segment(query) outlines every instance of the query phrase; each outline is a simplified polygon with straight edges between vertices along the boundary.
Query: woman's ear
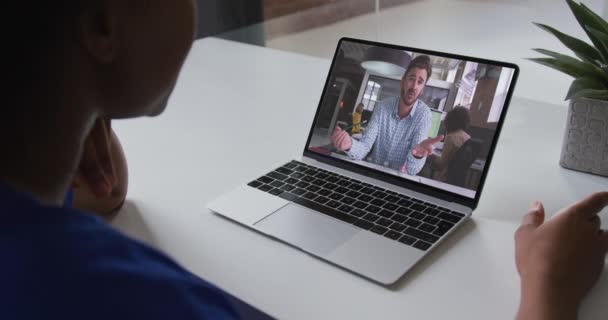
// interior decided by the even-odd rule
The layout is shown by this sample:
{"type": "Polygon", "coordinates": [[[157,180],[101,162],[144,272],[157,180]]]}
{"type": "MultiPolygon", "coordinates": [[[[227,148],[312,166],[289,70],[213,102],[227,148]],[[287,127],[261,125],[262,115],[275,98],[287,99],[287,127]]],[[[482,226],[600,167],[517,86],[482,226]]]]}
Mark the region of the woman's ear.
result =
{"type": "Polygon", "coordinates": [[[78,19],[77,23],[79,43],[91,59],[97,63],[106,64],[111,63],[117,59],[120,47],[120,24],[121,10],[122,6],[115,1],[94,1],[91,5],[86,5],[78,19]]]}

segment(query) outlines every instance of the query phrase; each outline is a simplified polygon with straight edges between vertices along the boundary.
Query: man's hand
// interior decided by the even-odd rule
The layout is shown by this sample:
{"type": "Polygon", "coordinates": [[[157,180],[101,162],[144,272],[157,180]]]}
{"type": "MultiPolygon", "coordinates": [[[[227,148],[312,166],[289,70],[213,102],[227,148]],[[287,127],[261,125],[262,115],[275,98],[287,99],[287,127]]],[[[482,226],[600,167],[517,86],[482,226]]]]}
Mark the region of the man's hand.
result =
{"type": "Polygon", "coordinates": [[[334,147],[340,151],[345,151],[349,150],[352,146],[352,139],[348,133],[340,128],[341,127],[337,126],[334,132],[331,136],[330,139],[334,147]]]}
{"type": "Polygon", "coordinates": [[[542,204],[538,203],[533,204],[515,235],[516,265],[521,278],[522,293],[518,319],[575,319],[581,300],[594,285],[603,269],[605,256],[608,249],[608,233],[600,229],[601,221],[597,214],[608,205],[608,191],[593,195],[563,210],[547,222],[544,222],[545,213],[542,204]]]}
{"type": "MultiPolygon", "coordinates": [[[[95,124],[85,141],[83,152],[76,181],[84,182],[98,199],[109,196],[114,188],[118,183],[112,152],[112,137],[111,124],[110,120],[100,118],[96,120],[95,124]]],[[[76,187],[78,187],[79,182],[76,182],[76,187]]]]}
{"type": "Polygon", "coordinates": [[[412,154],[417,158],[424,158],[429,156],[433,154],[434,146],[434,145],[438,143],[444,139],[443,135],[436,136],[438,137],[428,139],[423,141],[412,149],[412,154]]]}

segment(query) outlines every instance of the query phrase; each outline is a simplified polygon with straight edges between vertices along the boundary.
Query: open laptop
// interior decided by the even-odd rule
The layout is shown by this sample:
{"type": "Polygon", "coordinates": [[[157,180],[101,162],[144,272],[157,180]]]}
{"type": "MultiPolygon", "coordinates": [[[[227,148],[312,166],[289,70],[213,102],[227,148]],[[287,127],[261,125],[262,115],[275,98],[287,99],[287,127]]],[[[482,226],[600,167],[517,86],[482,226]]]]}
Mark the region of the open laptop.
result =
{"type": "MultiPolygon", "coordinates": [[[[282,166],[262,173],[208,204],[208,208],[220,215],[378,283],[389,285],[397,281],[421,259],[448,238],[453,231],[468,220],[478,203],[519,71],[514,64],[348,38],[343,38],[339,42],[311,129],[301,158],[288,161],[282,166]],[[446,114],[441,121],[442,132],[448,130],[441,147],[425,158],[410,157],[411,146],[438,132],[435,113],[446,114]],[[432,63],[432,74],[424,86],[425,95],[414,91],[415,75],[409,85],[403,76],[411,62],[426,60],[432,63]],[[341,150],[330,137],[338,128],[351,133],[358,123],[357,134],[353,136],[350,150],[341,150]],[[353,114],[361,102],[368,117],[355,124],[353,114]],[[397,111],[411,99],[416,99],[408,115],[401,117],[397,111]],[[450,116],[450,111],[460,108],[459,116],[450,116]],[[464,132],[484,132],[476,136],[464,132]]],[[[414,74],[422,77],[422,73],[413,66],[414,74]]]]}

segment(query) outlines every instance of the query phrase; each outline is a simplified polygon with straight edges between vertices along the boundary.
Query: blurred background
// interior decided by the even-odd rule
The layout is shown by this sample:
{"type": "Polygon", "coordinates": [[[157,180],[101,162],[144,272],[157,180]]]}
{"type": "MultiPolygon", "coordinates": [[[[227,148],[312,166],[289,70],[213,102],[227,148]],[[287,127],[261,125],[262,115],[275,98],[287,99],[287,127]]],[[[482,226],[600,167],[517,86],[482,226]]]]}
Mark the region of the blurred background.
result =
{"type": "MultiPolygon", "coordinates": [[[[550,35],[534,26],[532,21],[548,24],[567,34],[586,39],[564,0],[204,0],[199,0],[199,38],[213,36],[270,48],[330,59],[335,51],[338,39],[345,36],[505,61],[516,63],[523,69],[514,95],[566,106],[564,98],[571,81],[569,77],[524,59],[538,56],[530,48],[543,48],[569,54],[568,50],[550,35]]],[[[582,2],[603,16],[608,17],[608,0],[583,0],[582,2]]]]}

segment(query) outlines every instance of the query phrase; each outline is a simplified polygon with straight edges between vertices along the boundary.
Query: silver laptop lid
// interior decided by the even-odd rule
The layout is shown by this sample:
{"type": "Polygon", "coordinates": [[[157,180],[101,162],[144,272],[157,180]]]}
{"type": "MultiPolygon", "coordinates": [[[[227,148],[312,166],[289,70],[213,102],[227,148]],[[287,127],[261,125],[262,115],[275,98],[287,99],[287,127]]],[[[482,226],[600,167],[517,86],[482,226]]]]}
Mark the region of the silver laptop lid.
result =
{"type": "Polygon", "coordinates": [[[339,42],[303,155],[319,161],[450,202],[455,202],[473,209],[477,206],[519,71],[515,64],[348,38],[343,38],[339,42]]]}

